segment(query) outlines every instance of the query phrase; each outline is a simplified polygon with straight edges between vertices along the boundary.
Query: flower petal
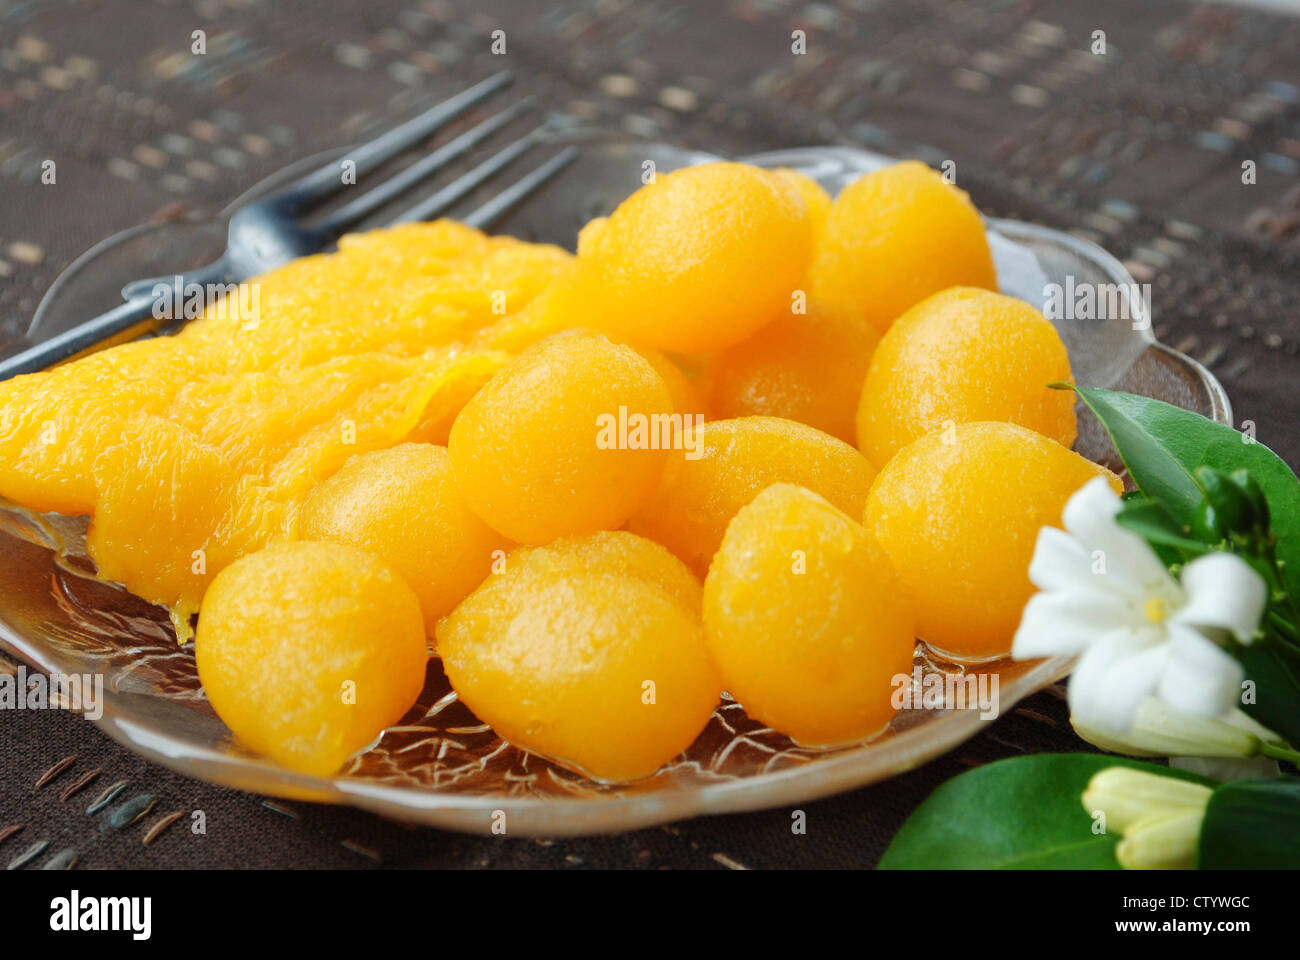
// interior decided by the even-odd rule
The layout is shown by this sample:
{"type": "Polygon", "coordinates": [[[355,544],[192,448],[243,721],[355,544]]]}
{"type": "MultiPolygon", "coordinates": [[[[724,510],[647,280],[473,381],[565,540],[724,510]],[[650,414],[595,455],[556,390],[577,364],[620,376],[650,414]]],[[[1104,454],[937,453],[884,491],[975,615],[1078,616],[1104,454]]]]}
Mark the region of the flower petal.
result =
{"type": "Polygon", "coordinates": [[[1067,530],[1087,543],[1088,533],[1096,524],[1112,521],[1121,508],[1121,501],[1105,478],[1098,476],[1088,481],[1069,498],[1063,510],[1063,520],[1067,530]]]}
{"type": "Polygon", "coordinates": [[[1240,663],[1216,644],[1194,629],[1180,623],[1170,623],[1167,628],[1171,638],[1168,664],[1161,679],[1157,695],[1173,709],[1190,715],[1220,717],[1238,705],[1244,673],[1240,663]]]}
{"type": "Polygon", "coordinates": [[[1033,556],[1028,571],[1031,582],[1041,590],[1067,590],[1084,586],[1092,575],[1091,555],[1083,543],[1071,535],[1054,527],[1044,526],[1039,531],[1033,556]]]}
{"type": "Polygon", "coordinates": [[[1100,550],[1104,573],[1092,575],[1104,579],[1106,589],[1144,599],[1154,591],[1165,595],[1172,601],[1181,600],[1179,589],[1162,562],[1144,539],[1118,525],[1114,518],[1120,509],[1121,502],[1104,478],[1097,477],[1087,483],[1068,500],[1063,512],[1063,521],[1067,530],[1082,542],[1091,555],[1100,550]]]}
{"type": "Polygon", "coordinates": [[[1123,628],[1140,626],[1142,622],[1126,602],[1110,594],[1077,588],[1035,594],[1027,603],[1013,641],[1012,658],[1017,660],[1058,655],[1075,655],[1110,632],[1123,628]]]}
{"type": "Polygon", "coordinates": [[[1157,688],[1168,661],[1168,650],[1161,632],[1152,630],[1140,631],[1121,629],[1105,636],[1084,651],[1069,684],[1069,701],[1072,715],[1085,725],[1106,732],[1121,734],[1129,730],[1141,702],[1157,688]]]}
{"type": "Polygon", "coordinates": [[[1189,601],[1172,618],[1178,622],[1201,628],[1230,630],[1240,642],[1248,642],[1257,629],[1268,599],[1268,590],[1263,578],[1237,555],[1224,552],[1214,552],[1198,558],[1187,564],[1182,571],[1181,582],[1189,601]]]}

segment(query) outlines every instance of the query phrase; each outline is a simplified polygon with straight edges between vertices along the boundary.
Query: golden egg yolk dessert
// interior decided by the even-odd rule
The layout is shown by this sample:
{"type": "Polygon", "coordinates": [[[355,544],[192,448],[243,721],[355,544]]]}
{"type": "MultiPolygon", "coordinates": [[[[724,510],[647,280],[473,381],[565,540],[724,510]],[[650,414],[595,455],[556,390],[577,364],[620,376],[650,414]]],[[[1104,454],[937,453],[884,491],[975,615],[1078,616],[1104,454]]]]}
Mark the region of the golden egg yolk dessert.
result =
{"type": "Polygon", "coordinates": [[[745,164],[719,162],[659,174],[622,203],[603,224],[583,236],[574,270],[548,297],[546,309],[560,313],[566,326],[587,326],[603,330],[618,339],[664,350],[692,353],[713,351],[740,342],[786,311],[803,282],[812,252],[813,234],[808,211],[798,189],[785,178],[745,164]]]}
{"type": "Polygon", "coordinates": [[[1062,511],[1068,498],[1094,476],[1105,476],[1119,494],[1123,484],[1105,468],[1022,426],[1001,422],[958,423],[926,434],[901,450],[881,469],[872,487],[864,515],[864,526],[873,534],[914,596],[918,636],[940,651],[963,658],[982,659],[1007,654],[1022,611],[1033,591],[1027,572],[1040,527],[1060,525],[1062,511]]]}
{"type": "Polygon", "coordinates": [[[173,338],[158,338],[124,344],[41,372],[0,382],[0,495],[37,511],[81,515],[93,513],[98,497],[92,469],[97,455],[119,441],[124,400],[130,413],[159,414],[168,409],[171,397],[190,374],[190,359],[173,338]]]}
{"type": "MultiPolygon", "coordinates": [[[[502,350],[517,353],[561,332],[572,328],[565,315],[545,308],[552,287],[518,313],[479,333],[474,342],[476,346],[491,350],[502,350]]],[[[704,389],[694,369],[698,364],[692,364],[692,373],[688,375],[682,364],[660,351],[642,344],[631,343],[611,335],[611,341],[629,346],[646,359],[661,377],[668,388],[676,413],[691,415],[708,413],[704,389]]]]}
{"type": "Polygon", "coordinates": [[[194,646],[198,672],[209,702],[240,742],[291,769],[322,776],[335,772],[352,754],[371,743],[387,727],[397,722],[414,704],[424,685],[427,651],[420,608],[414,593],[394,571],[364,552],[342,544],[299,542],[269,547],[236,560],[215,577],[204,599],[194,646]]]}
{"type": "Polygon", "coordinates": [[[811,491],[789,484],[773,484],[733,517],[705,581],[703,614],[708,647],[724,686],[750,716],[806,745],[830,745],[863,738],[879,732],[894,715],[893,697],[897,678],[911,675],[914,644],[914,617],[909,596],[885,555],[860,524],[811,491]]]}
{"type": "Polygon", "coordinates": [[[472,510],[501,534],[522,543],[543,543],[560,536],[619,526],[652,495],[671,450],[672,399],[662,379],[641,355],[592,331],[569,331],[545,340],[524,352],[486,384],[461,411],[452,427],[448,448],[458,487],[472,510]]]}
{"type": "Polygon", "coordinates": [[[710,421],[688,430],[683,453],[675,453],[653,500],[631,517],[628,529],[663,544],[700,576],[704,576],[732,517],[764,488],[779,481],[808,487],[854,517],[860,515],[875,472],[860,452],[842,441],[795,421],[766,417],[749,417],[730,420],[710,421]]]}
{"type": "Polygon", "coordinates": [[[700,582],[680,560],[658,543],[623,530],[617,530],[561,538],[541,547],[519,547],[510,552],[503,562],[507,570],[520,567],[529,572],[542,572],[548,575],[575,573],[611,573],[646,581],[661,588],[688,609],[698,613],[701,607],[702,591],[700,582]]]}
{"type": "Polygon", "coordinates": [[[699,415],[707,418],[710,414],[710,408],[703,393],[703,387],[698,378],[689,374],[671,358],[659,351],[649,348],[630,345],[645,358],[660,376],[668,390],[673,404],[674,411],[689,419],[699,415]]]}
{"type": "Polygon", "coordinates": [[[423,611],[426,633],[431,636],[438,621],[487,577],[495,555],[502,555],[509,542],[490,528],[468,508],[455,483],[446,448],[426,443],[406,443],[384,450],[370,451],[349,459],[340,470],[316,486],[303,506],[297,535],[304,540],[345,543],[374,555],[398,573],[415,592],[423,611]]]}
{"type": "Polygon", "coordinates": [[[977,288],[955,287],[929,297],[905,312],[882,337],[866,375],[857,414],[858,447],[874,463],[884,463],[909,442],[947,422],[999,420],[1017,423],[1070,447],[1077,436],[1073,393],[1048,387],[1049,383],[1072,380],[1066,348],[1052,324],[1038,310],[1023,301],[977,288]]]}
{"type": "Polygon", "coordinates": [[[274,541],[291,538],[304,498],[352,455],[409,441],[446,442],[451,423],[465,402],[511,359],[511,353],[475,342],[482,330],[508,321],[572,262],[560,248],[491,236],[450,221],[408,225],[342,238],[338,252],[305,257],[251,280],[243,292],[215,303],[176,335],[123,344],[45,371],[0,383],[0,495],[37,510],[91,515],[89,550],[101,576],[121,582],[142,598],[168,607],[181,640],[210,580],[231,560],[274,541]]]}
{"type": "Polygon", "coordinates": [[[576,246],[577,253],[580,257],[586,252],[590,252],[595,238],[608,221],[608,217],[596,217],[587,222],[579,231],[576,246]]]}
{"type": "Polygon", "coordinates": [[[905,310],[932,294],[953,286],[976,286],[992,290],[997,287],[992,258],[981,217],[965,192],[945,182],[942,176],[919,162],[907,161],[869,173],[844,188],[833,203],[810,275],[812,290],[839,310],[865,318],[883,333],[905,310]]]}
{"type": "Polygon", "coordinates": [[[815,248],[825,228],[833,202],[831,197],[817,181],[798,171],[788,168],[778,168],[771,171],[774,175],[794,188],[804,202],[808,212],[813,234],[815,248]]]}
{"type": "Polygon", "coordinates": [[[854,415],[870,361],[880,337],[874,327],[859,318],[839,316],[819,303],[810,303],[806,313],[786,315],[768,325],[748,340],[718,354],[708,368],[711,412],[720,419],[759,415],[779,417],[804,423],[849,443],[857,443],[854,415]]]}
{"type": "Polygon", "coordinates": [[[505,740],[603,781],[627,781],[649,776],[691,744],[707,724],[722,690],[706,651],[700,615],[649,576],[617,572],[579,572],[560,563],[556,569],[508,561],[505,573],[493,575],[438,626],[437,649],[451,684],[465,704],[505,740]]]}
{"type": "Polygon", "coordinates": [[[577,255],[440,220],[343,237],[336,252],[301,258],[255,279],[173,335],[124,344],[0,386],[0,495],[35,510],[88,515],[87,547],[99,575],[169,609],[181,641],[199,612],[196,660],[209,700],[240,742],[295,770],[328,775],[405,714],[423,687],[430,634],[458,697],[505,740],[605,781],[646,778],[693,743],[727,688],[755,718],[807,745],[868,738],[890,722],[894,677],[909,672],[915,636],[958,658],[1005,654],[1030,589],[1026,571],[1039,526],[1058,523],[1063,502],[1090,477],[1108,473],[1067,450],[1076,433],[1070,394],[1045,388],[1071,375],[1060,337],[1033,307],[999,295],[982,221],[965,194],[919,163],[902,163],[859,179],[835,199],[800,172],[712,163],[660,175],[577,236],[577,255]]]}

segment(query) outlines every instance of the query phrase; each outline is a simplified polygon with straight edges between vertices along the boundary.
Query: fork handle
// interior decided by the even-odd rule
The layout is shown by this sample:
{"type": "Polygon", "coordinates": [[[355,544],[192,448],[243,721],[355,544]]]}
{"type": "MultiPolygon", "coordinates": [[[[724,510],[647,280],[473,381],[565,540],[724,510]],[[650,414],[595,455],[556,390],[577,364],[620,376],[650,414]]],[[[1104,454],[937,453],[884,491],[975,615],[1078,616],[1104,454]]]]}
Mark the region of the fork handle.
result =
{"type": "MultiPolygon", "coordinates": [[[[173,321],[175,317],[155,316],[156,297],[151,294],[135,297],[115,308],[0,361],[0,382],[25,373],[33,373],[115,342],[132,339],[157,329],[173,321]]],[[[180,275],[182,293],[194,283],[206,290],[209,284],[230,282],[230,272],[223,259],[189,273],[180,275]]]]}

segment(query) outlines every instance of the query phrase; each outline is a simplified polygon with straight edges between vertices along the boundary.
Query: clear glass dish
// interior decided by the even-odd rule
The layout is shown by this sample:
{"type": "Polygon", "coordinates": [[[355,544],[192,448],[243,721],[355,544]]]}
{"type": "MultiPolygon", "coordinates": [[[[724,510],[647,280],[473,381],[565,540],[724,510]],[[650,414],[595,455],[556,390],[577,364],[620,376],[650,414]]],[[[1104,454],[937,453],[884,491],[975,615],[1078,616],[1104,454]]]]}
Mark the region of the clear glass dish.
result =
{"type": "MultiPolygon", "coordinates": [[[[962,742],[995,718],[949,703],[943,709],[904,709],[884,733],[870,742],[825,750],[806,749],[750,720],[739,706],[725,700],[693,746],[651,778],[625,785],[599,784],[505,743],[457,702],[435,660],[423,696],[410,714],[331,778],[293,773],[242,749],[209,707],[198,684],[191,645],[176,647],[164,612],[93,576],[84,554],[84,521],[0,507],[0,646],[44,671],[68,674],[103,673],[105,691],[98,727],[128,748],[189,776],[254,792],[303,800],[349,804],[397,819],[468,832],[489,833],[503,814],[509,834],[554,836],[621,831],[689,817],[795,804],[864,785],[914,768],[962,742]]],[[[1231,411],[1222,387],[1201,365],[1152,339],[1138,303],[1130,302],[1128,318],[1058,322],[1078,382],[1150,395],[1230,424],[1231,411]]],[[[142,277],[172,274],[211,258],[223,248],[224,222],[218,219],[142,226],[99,244],[72,265],[53,285],[32,325],[37,335],[48,335],[112,305],[123,283],[142,277]]],[[[639,185],[645,159],[664,171],[711,155],[640,141],[578,133],[565,136],[582,146],[575,166],[499,227],[508,233],[572,245],[578,225],[610,208],[639,185]]],[[[1053,230],[1004,220],[987,222],[1004,292],[1042,305],[1044,283],[1111,284],[1130,292],[1134,281],[1115,259],[1090,243],[1053,230]]],[[[915,662],[923,674],[986,672],[998,675],[1001,710],[1069,673],[1069,660],[964,664],[943,660],[918,643],[915,662]]],[[[800,168],[832,190],[891,159],[837,146],[746,157],[752,163],[800,168]]],[[[1081,409],[1079,452],[1118,469],[1113,449],[1095,421],[1081,409]]],[[[255,188],[249,196],[266,192],[329,156],[306,159],[255,188]]]]}

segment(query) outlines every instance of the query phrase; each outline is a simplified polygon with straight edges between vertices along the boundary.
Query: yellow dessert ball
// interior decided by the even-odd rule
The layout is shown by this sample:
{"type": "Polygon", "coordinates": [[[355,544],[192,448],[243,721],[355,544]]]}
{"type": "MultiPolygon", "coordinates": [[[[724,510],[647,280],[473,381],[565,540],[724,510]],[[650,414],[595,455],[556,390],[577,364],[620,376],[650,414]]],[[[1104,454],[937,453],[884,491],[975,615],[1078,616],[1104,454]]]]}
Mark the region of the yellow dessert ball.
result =
{"type": "Polygon", "coordinates": [[[803,201],[808,212],[813,232],[815,246],[823,233],[832,205],[832,199],[825,189],[814,179],[798,171],[788,168],[777,168],[771,172],[794,188],[803,201]]]}
{"type": "Polygon", "coordinates": [[[718,162],[660,174],[627,199],[603,223],[583,231],[575,272],[548,298],[547,308],[567,318],[567,325],[597,327],[617,338],[661,349],[685,352],[707,352],[740,342],[788,309],[795,290],[801,287],[810,260],[813,241],[809,213],[796,188],[774,173],[743,164],[718,162]]]}
{"type": "Polygon", "coordinates": [[[707,417],[710,412],[697,378],[688,375],[678,363],[659,351],[652,349],[633,345],[662,378],[669,392],[676,413],[692,417],[698,415],[707,417]]]}
{"type": "Polygon", "coordinates": [[[557,539],[544,546],[515,548],[505,559],[505,567],[518,577],[540,572],[551,575],[607,573],[644,580],[659,587],[690,610],[698,614],[701,606],[701,584],[683,562],[658,543],[626,531],[605,531],[557,539]]]}
{"type": "Polygon", "coordinates": [[[766,487],[780,481],[808,487],[851,515],[859,516],[875,473],[870,464],[855,448],[827,434],[794,421],[768,417],[749,417],[708,422],[685,431],[683,452],[674,454],[654,499],[629,520],[629,529],[664,545],[703,577],[733,515],[766,487]]]}
{"type": "Polygon", "coordinates": [[[500,534],[522,543],[543,543],[560,536],[619,526],[653,494],[667,457],[662,430],[649,429],[670,419],[674,408],[668,389],[648,361],[633,350],[594,332],[577,330],[557,334],[524,351],[494,377],[463,408],[452,426],[448,447],[457,485],[470,508],[500,534]]]}
{"type": "Polygon", "coordinates": [[[700,615],[646,576],[615,573],[579,573],[563,568],[550,573],[518,564],[489,579],[438,626],[437,649],[454,690],[473,713],[511,743],[605,781],[628,781],[648,776],[687,748],[705,727],[718,702],[721,686],[706,652],[700,615]]]}
{"type": "Polygon", "coordinates": [[[869,173],[846,187],[834,201],[811,273],[812,288],[842,310],[856,312],[883,333],[904,311],[927,296],[952,286],[963,285],[996,289],[996,275],[982,220],[965,192],[945,182],[942,176],[920,162],[908,161],[869,173]]]}
{"type": "Polygon", "coordinates": [[[871,490],[864,516],[866,529],[873,534],[914,596],[918,636],[940,651],[960,658],[985,659],[1007,653],[1024,607],[1033,591],[1027,572],[1041,526],[1059,526],[1067,499],[1094,476],[1105,476],[1119,493],[1123,484],[1106,469],[1029,429],[1001,421],[953,424],[927,434],[900,450],[882,469],[871,490]]]}
{"type": "Polygon", "coordinates": [[[862,738],[878,733],[894,715],[893,697],[901,676],[909,684],[915,642],[912,603],[885,555],[860,524],[809,490],[785,483],[768,487],[733,517],[705,581],[704,618],[708,646],[725,688],[752,717],[804,744],[829,745],[862,738]]]}
{"type": "Polygon", "coordinates": [[[955,287],[927,298],[905,312],[884,335],[869,365],[857,414],[857,444],[870,461],[883,464],[902,446],[947,422],[998,420],[1018,423],[1070,447],[1077,436],[1073,392],[1049,388],[1048,383],[1072,380],[1065,346],[1052,324],[1037,309],[1021,300],[977,288],[955,287]]]}
{"type": "Polygon", "coordinates": [[[340,470],[317,485],[302,508],[298,532],[301,539],[346,543],[376,556],[401,575],[418,596],[429,636],[438,621],[487,577],[494,555],[510,544],[470,510],[455,484],[447,449],[426,443],[405,443],[392,448],[363,453],[350,458],[340,470]]]}
{"type": "Polygon", "coordinates": [[[333,773],[354,753],[364,747],[411,709],[424,685],[427,653],[420,603],[401,577],[379,560],[349,545],[303,541],[268,547],[233,562],[215,577],[203,598],[195,645],[198,674],[211,706],[242,743],[294,770],[321,775],[333,773]]]}
{"type": "Polygon", "coordinates": [[[726,418],[760,415],[787,418],[812,426],[849,443],[856,443],[855,415],[867,370],[880,336],[873,326],[860,319],[839,316],[819,303],[810,303],[806,314],[787,315],[770,324],[748,340],[717,355],[710,367],[710,408],[715,417],[726,418]]]}

